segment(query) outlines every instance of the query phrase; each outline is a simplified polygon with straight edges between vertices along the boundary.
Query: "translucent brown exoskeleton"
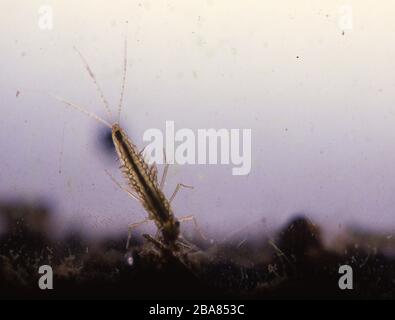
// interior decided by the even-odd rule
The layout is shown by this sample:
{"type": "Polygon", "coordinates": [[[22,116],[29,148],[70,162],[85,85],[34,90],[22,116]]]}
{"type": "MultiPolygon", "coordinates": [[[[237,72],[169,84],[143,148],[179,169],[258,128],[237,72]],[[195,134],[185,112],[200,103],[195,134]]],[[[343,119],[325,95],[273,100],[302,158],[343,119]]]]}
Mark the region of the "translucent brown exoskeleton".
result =
{"type": "MultiPolygon", "coordinates": [[[[158,172],[156,164],[148,164],[144,158],[143,152],[138,150],[126,133],[121,127],[119,122],[125,88],[127,68],[127,42],[125,38],[125,46],[121,92],[118,108],[118,120],[115,122],[108,121],[89,111],[85,108],[56,96],[53,96],[61,102],[67,105],[75,108],[100,122],[110,128],[112,132],[112,140],[116,150],[120,163],[120,168],[126,181],[126,186],[123,186],[106,171],[112,180],[123,190],[132,197],[140,202],[148,215],[146,220],[129,225],[129,234],[126,247],[129,247],[129,243],[132,229],[142,224],[151,220],[155,223],[158,229],[158,234],[156,239],[148,235],[143,236],[158,247],[173,251],[177,250],[182,247],[188,247],[189,245],[180,235],[180,222],[185,221],[193,221],[196,230],[200,233],[201,237],[205,239],[199,228],[193,215],[189,215],[178,219],[175,217],[170,204],[181,187],[192,188],[192,187],[179,183],[168,200],[163,191],[163,189],[168,169],[168,164],[165,165],[162,177],[159,183],[157,176],[158,172]]],[[[97,81],[95,76],[83,55],[75,48],[81,58],[88,73],[95,85],[108,117],[111,119],[112,115],[109,105],[97,81]]]]}
{"type": "Polygon", "coordinates": [[[179,237],[180,233],[180,222],[174,216],[170,203],[167,199],[162,191],[157,179],[157,169],[155,164],[149,166],[145,161],[142,155],[132,143],[124,131],[117,123],[112,126],[112,137],[121,165],[121,170],[129,185],[134,192],[133,196],[139,200],[148,214],[148,219],[153,220],[157,226],[162,235],[163,241],[166,245],[173,246],[175,242],[179,237]]]}

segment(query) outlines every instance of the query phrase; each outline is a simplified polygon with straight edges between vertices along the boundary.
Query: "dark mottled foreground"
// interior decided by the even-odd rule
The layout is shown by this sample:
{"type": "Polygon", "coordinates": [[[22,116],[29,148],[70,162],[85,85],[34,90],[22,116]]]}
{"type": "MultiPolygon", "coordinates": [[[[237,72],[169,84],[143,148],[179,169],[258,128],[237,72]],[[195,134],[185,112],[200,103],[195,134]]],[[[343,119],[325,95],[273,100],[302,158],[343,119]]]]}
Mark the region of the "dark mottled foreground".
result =
{"type": "Polygon", "coordinates": [[[124,251],[125,239],[104,239],[97,244],[82,239],[79,234],[70,233],[67,238],[57,241],[50,240],[47,233],[50,221],[50,211],[44,207],[10,203],[0,205],[0,221],[6,230],[0,237],[0,298],[128,298],[132,299],[159,298],[169,299],[174,298],[313,298],[395,298],[395,260],[389,252],[395,248],[394,240],[388,235],[383,236],[350,231],[332,251],[323,247],[318,227],[303,217],[296,218],[272,238],[265,234],[248,239],[236,238],[224,244],[198,243],[202,251],[189,255],[186,264],[174,258],[163,259],[147,245],[135,242],[134,251],[128,253],[124,251]],[[338,287],[338,267],[344,264],[352,265],[354,272],[354,291],[341,291],[338,287]],[[54,290],[41,291],[38,287],[38,267],[43,264],[52,265],[54,272],[54,290]]]}

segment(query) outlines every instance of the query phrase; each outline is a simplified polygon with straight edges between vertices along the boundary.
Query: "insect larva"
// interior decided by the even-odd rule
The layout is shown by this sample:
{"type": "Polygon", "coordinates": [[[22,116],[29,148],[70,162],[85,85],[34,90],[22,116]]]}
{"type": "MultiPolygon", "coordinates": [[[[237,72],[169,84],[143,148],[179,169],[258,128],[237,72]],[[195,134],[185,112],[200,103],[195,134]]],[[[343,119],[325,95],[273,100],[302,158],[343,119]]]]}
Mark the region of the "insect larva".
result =
{"type": "MultiPolygon", "coordinates": [[[[112,129],[112,139],[121,164],[121,170],[129,188],[123,186],[110,176],[115,183],[132,197],[140,202],[148,214],[148,219],[141,222],[130,225],[127,247],[129,243],[131,229],[149,220],[154,221],[161,235],[161,240],[165,246],[173,250],[178,249],[177,241],[180,237],[180,221],[193,221],[196,228],[203,238],[205,238],[198,227],[195,218],[191,215],[178,219],[175,217],[170,204],[174,198],[180,187],[190,187],[182,184],[178,184],[169,201],[162,191],[168,168],[166,164],[161,181],[158,183],[156,164],[148,165],[142,154],[131,141],[119,123],[126,80],[127,66],[127,43],[125,39],[125,45],[122,82],[120,98],[118,108],[118,121],[111,123],[88,111],[83,107],[67,101],[55,96],[56,99],[67,105],[75,108],[112,129]]],[[[112,114],[108,104],[92,70],[81,53],[75,48],[81,58],[88,73],[95,85],[108,116],[111,120],[112,114]]],[[[147,240],[153,237],[146,237],[147,240]]]]}

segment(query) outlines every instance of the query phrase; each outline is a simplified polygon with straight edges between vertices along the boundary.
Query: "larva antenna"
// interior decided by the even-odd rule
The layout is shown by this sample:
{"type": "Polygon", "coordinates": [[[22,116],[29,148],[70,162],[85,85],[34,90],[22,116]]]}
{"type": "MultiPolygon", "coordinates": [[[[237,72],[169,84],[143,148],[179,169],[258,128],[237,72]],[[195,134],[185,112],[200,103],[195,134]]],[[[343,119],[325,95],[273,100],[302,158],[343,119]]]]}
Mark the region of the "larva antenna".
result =
{"type": "Polygon", "coordinates": [[[80,51],[74,46],[74,49],[80,57],[89,75],[93,81],[99,94],[101,100],[103,104],[110,121],[111,121],[112,117],[112,115],[108,102],[105,97],[103,92],[94,74],[87,61],[80,51]]]}
{"type": "Polygon", "coordinates": [[[118,113],[117,118],[118,124],[120,121],[120,117],[123,101],[124,94],[126,81],[127,69],[127,61],[128,63],[127,54],[127,49],[128,47],[127,42],[127,38],[125,35],[124,46],[124,54],[123,69],[123,73],[121,89],[120,98],[118,108],[118,113]]]}
{"type": "Polygon", "coordinates": [[[52,94],[50,94],[51,96],[60,102],[68,106],[72,107],[85,114],[99,122],[105,125],[111,129],[112,127],[112,125],[108,122],[95,114],[89,111],[85,108],[81,106],[71,102],[67,101],[62,98],[52,94]]]}

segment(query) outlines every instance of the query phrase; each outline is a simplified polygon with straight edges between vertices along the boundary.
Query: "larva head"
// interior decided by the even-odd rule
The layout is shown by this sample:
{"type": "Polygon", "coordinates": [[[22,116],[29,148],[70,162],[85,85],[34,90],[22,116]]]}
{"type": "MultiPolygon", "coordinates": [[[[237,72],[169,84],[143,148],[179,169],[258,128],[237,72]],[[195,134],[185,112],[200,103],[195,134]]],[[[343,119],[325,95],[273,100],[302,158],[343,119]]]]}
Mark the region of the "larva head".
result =
{"type": "Polygon", "coordinates": [[[165,243],[174,243],[178,238],[180,234],[180,222],[175,218],[173,218],[164,223],[162,227],[162,233],[163,239],[165,243]]]}
{"type": "Polygon", "coordinates": [[[119,156],[121,156],[121,152],[120,147],[127,138],[126,135],[122,129],[119,125],[119,124],[116,123],[112,125],[112,139],[117,152],[119,156]]]}
{"type": "Polygon", "coordinates": [[[121,128],[118,123],[114,123],[111,128],[112,130],[112,134],[113,140],[117,140],[121,139],[124,133],[122,129],[121,128]]]}

